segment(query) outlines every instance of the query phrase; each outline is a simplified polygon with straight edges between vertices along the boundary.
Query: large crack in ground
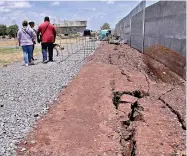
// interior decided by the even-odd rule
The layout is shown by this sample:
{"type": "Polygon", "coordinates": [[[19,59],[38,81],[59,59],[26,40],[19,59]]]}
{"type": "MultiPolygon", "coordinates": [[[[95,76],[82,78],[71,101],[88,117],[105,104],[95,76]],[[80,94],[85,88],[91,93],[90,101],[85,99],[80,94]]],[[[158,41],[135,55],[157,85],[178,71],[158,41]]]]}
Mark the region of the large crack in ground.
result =
{"type": "Polygon", "coordinates": [[[179,82],[178,84],[174,85],[172,86],[174,87],[172,87],[167,91],[160,95],[159,98],[162,96],[163,96],[172,91],[178,86],[179,86],[185,83],[186,82],[179,82]]]}
{"type": "Polygon", "coordinates": [[[166,102],[165,101],[165,100],[160,97],[159,96],[159,100],[169,108],[171,112],[175,114],[176,115],[179,122],[180,123],[183,130],[186,130],[186,127],[185,122],[182,118],[179,112],[172,107],[171,105],[166,102]]]}
{"type": "MultiPolygon", "coordinates": [[[[113,91],[113,103],[116,109],[118,110],[119,105],[122,104],[129,104],[129,102],[127,101],[121,101],[121,98],[124,94],[132,96],[138,98],[134,103],[131,103],[129,115],[128,113],[128,120],[120,121],[121,123],[121,127],[119,132],[118,132],[120,137],[121,153],[122,156],[136,156],[136,141],[135,137],[136,131],[136,127],[134,127],[133,123],[134,121],[138,121],[145,122],[144,117],[142,111],[144,111],[144,108],[139,104],[138,100],[147,96],[151,96],[150,95],[149,93],[142,90],[135,90],[131,92],[125,91],[114,91],[114,88],[113,91]]],[[[183,130],[186,130],[185,122],[182,118],[179,112],[174,109],[171,105],[164,101],[160,96],[158,100],[159,100],[167,106],[171,112],[177,116],[178,120],[180,123],[183,130]]],[[[165,93],[161,94],[164,95],[173,89],[173,88],[171,89],[165,93]]],[[[114,84],[116,83],[114,82],[113,82],[114,84]]]]}
{"type": "MultiPolygon", "coordinates": [[[[186,130],[186,127],[184,119],[183,120],[179,112],[173,108],[170,104],[164,101],[161,97],[167,94],[172,91],[177,87],[175,86],[179,86],[185,83],[186,82],[179,82],[179,83],[175,85],[165,92],[159,96],[158,100],[159,100],[167,106],[171,112],[175,114],[177,116],[178,120],[182,126],[181,125],[182,129],[186,130]]],[[[150,87],[150,83],[146,74],[140,70],[137,71],[139,71],[144,75],[147,83],[148,88],[147,92],[149,96],[150,87]]],[[[130,78],[129,75],[124,72],[124,70],[121,70],[121,74],[126,76],[128,81],[129,81],[130,78]]],[[[117,98],[119,97],[117,96],[116,96],[117,98]]]]}
{"type": "Polygon", "coordinates": [[[179,122],[180,123],[183,130],[186,130],[186,127],[184,119],[182,119],[182,117],[178,111],[173,108],[170,104],[165,101],[162,97],[163,96],[169,93],[175,89],[177,85],[178,86],[179,86],[185,83],[183,82],[182,82],[178,83],[179,84],[172,86],[174,87],[170,87],[172,88],[170,89],[159,96],[158,100],[160,100],[163,104],[167,106],[172,113],[176,115],[179,122]]]}
{"type": "Polygon", "coordinates": [[[136,121],[143,121],[144,123],[144,118],[142,113],[140,112],[145,110],[144,109],[138,102],[139,99],[149,95],[149,93],[142,90],[135,90],[131,92],[127,91],[118,92],[120,91],[113,91],[113,103],[116,109],[118,109],[119,104],[122,103],[130,103],[127,101],[121,101],[121,96],[125,94],[128,95],[138,98],[134,103],[131,103],[131,107],[130,105],[131,110],[128,115],[128,120],[122,121],[121,122],[121,129],[119,133],[120,137],[120,144],[122,147],[121,152],[122,156],[136,156],[136,144],[135,135],[136,131],[134,127],[133,126],[133,122],[136,121]]]}
{"type": "MultiPolygon", "coordinates": [[[[148,79],[145,73],[141,72],[142,73],[143,73],[147,82],[147,87],[148,87],[147,91],[141,90],[135,90],[131,92],[127,91],[115,91],[115,82],[113,78],[111,85],[112,86],[113,98],[112,100],[115,107],[118,110],[119,105],[122,104],[129,104],[129,102],[127,101],[121,100],[121,98],[124,94],[132,96],[137,98],[137,100],[133,103],[131,103],[131,110],[128,115],[128,120],[123,121],[119,121],[121,122],[121,127],[119,133],[118,131],[120,138],[120,144],[122,148],[121,151],[121,155],[124,156],[136,156],[136,141],[135,137],[136,131],[136,127],[133,126],[133,122],[136,121],[138,121],[145,122],[144,117],[142,113],[143,110],[144,112],[144,108],[139,104],[138,100],[147,96],[150,96],[150,92],[149,94],[150,88],[150,84],[148,79]]],[[[169,104],[162,99],[161,96],[165,95],[175,89],[176,85],[174,86],[165,92],[161,94],[157,100],[159,100],[167,106],[171,112],[177,116],[178,120],[180,123],[183,130],[186,130],[185,122],[182,118],[179,112],[176,110],[169,104]]],[[[122,74],[128,77],[128,76],[122,69],[121,74],[122,74]]],[[[183,84],[183,83],[184,82],[180,83],[177,85],[183,84]]]]}

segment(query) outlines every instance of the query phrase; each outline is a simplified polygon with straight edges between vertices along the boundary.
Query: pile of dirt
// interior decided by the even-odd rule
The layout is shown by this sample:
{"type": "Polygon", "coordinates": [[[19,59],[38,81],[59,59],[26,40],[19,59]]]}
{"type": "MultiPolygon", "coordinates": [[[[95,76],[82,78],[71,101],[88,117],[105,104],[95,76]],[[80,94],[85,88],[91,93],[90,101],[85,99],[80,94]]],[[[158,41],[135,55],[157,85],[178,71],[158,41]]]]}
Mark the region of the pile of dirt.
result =
{"type": "Polygon", "coordinates": [[[154,46],[147,49],[144,54],[141,53],[127,45],[111,45],[103,42],[102,44],[104,44],[100,47],[99,52],[101,49],[102,53],[98,52],[94,53],[94,55],[90,58],[88,59],[101,62],[114,65],[118,65],[121,68],[126,68],[133,69],[144,72],[148,75],[150,79],[157,81],[162,81],[166,83],[173,84],[178,84],[178,82],[182,80],[180,79],[185,79],[185,72],[186,74],[185,67],[186,63],[184,57],[183,57],[179,54],[169,49],[162,46],[154,46]],[[105,44],[104,48],[102,50],[102,48],[105,44]]]}
{"type": "Polygon", "coordinates": [[[185,133],[186,128],[185,121],[185,81],[179,79],[177,85],[154,81],[154,75],[151,76],[146,74],[147,66],[143,61],[142,54],[126,45],[110,45],[103,42],[93,55],[88,58],[88,62],[81,70],[79,74],[67,87],[61,94],[58,103],[51,108],[47,116],[38,121],[36,129],[26,137],[24,141],[19,145],[17,151],[18,155],[35,156],[69,156],[73,155],[78,156],[125,156],[156,156],[185,155],[185,146],[186,142],[185,133]]]}
{"type": "Polygon", "coordinates": [[[186,80],[186,61],[185,57],[184,57],[178,53],[170,49],[160,45],[155,45],[146,49],[144,53],[145,54],[144,59],[144,63],[146,63],[148,65],[149,69],[153,71],[154,73],[155,74],[159,76],[162,80],[167,81],[168,77],[167,79],[166,76],[170,77],[173,76],[171,72],[165,73],[164,69],[167,69],[163,67],[163,72],[162,69],[159,67],[155,67],[157,66],[155,62],[157,62],[156,61],[161,63],[165,66],[167,67],[172,71],[180,76],[184,79],[186,80]],[[165,74],[162,74],[163,73],[165,74]]]}

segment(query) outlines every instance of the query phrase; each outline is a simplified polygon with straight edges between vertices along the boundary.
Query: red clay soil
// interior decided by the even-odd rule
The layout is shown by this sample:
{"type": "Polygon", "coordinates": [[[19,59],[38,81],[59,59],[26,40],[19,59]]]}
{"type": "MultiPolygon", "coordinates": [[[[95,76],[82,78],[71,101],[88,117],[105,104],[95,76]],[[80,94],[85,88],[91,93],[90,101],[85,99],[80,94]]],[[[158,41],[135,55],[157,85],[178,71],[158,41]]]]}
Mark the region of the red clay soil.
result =
{"type": "MultiPolygon", "coordinates": [[[[93,55],[89,57],[87,64],[83,66],[79,74],[65,89],[59,96],[59,102],[51,107],[47,115],[40,119],[37,123],[37,128],[32,132],[26,136],[24,141],[19,144],[17,152],[18,156],[110,156],[178,156],[185,155],[185,139],[186,141],[185,132],[186,126],[184,121],[185,119],[185,82],[178,76],[175,77],[175,83],[165,83],[158,80],[144,63],[142,58],[142,54],[126,45],[109,45],[103,42],[93,55]]],[[[168,70],[171,74],[172,72],[166,66],[160,66],[168,70]]]]}
{"type": "Polygon", "coordinates": [[[178,53],[170,49],[160,45],[155,45],[146,49],[144,53],[145,54],[149,56],[154,59],[163,64],[169,68],[174,72],[181,76],[184,80],[186,77],[186,58],[181,55],[178,53]]]}

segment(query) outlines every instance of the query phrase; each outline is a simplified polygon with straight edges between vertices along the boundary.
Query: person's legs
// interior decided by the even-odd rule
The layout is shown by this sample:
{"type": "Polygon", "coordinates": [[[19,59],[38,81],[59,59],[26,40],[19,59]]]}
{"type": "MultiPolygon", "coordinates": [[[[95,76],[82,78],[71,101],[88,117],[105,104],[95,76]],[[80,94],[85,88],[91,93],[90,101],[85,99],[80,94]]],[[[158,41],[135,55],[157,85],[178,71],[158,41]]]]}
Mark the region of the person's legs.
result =
{"type": "Polygon", "coordinates": [[[33,52],[34,52],[35,45],[33,44],[32,56],[32,60],[35,60],[33,56],[33,52]]]}
{"type": "Polygon", "coordinates": [[[53,61],[53,43],[48,43],[48,47],[49,57],[49,61],[53,61]]]}
{"type": "Polygon", "coordinates": [[[33,65],[32,61],[32,57],[33,49],[33,45],[29,45],[27,46],[28,52],[28,57],[29,63],[32,63],[33,65]]]}
{"type": "Polygon", "coordinates": [[[42,44],[42,48],[43,62],[45,62],[46,64],[47,58],[47,43],[42,43],[41,46],[42,44]]]}
{"type": "Polygon", "coordinates": [[[24,61],[25,65],[28,65],[29,60],[28,59],[28,53],[27,46],[22,46],[23,53],[24,61]]]}

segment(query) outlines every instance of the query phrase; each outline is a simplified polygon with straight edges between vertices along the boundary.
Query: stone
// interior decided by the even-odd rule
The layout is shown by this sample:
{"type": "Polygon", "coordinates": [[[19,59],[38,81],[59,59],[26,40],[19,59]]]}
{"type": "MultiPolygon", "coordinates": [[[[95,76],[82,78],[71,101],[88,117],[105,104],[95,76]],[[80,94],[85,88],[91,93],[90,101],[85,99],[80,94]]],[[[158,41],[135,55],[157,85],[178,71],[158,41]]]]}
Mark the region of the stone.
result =
{"type": "Polygon", "coordinates": [[[129,95],[123,94],[121,97],[120,101],[122,101],[130,103],[134,103],[139,99],[135,97],[129,95]]]}
{"type": "Polygon", "coordinates": [[[32,139],[31,144],[35,144],[37,142],[33,140],[32,139]]]}
{"type": "Polygon", "coordinates": [[[39,115],[38,114],[34,114],[34,117],[38,117],[39,115]]]}
{"type": "Polygon", "coordinates": [[[26,148],[22,148],[21,151],[22,152],[26,151],[26,148]]]}

